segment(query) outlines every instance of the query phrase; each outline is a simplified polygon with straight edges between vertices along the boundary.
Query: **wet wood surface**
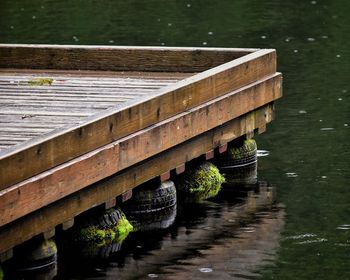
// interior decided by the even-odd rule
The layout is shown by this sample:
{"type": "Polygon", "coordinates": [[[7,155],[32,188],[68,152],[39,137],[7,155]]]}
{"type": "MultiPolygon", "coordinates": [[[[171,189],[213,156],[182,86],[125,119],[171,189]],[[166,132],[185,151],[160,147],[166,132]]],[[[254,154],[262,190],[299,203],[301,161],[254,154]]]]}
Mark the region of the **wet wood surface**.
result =
{"type": "MultiPolygon", "coordinates": [[[[141,162],[110,177],[61,199],[4,226],[0,227],[0,254],[29,239],[37,235],[48,231],[93,207],[104,203],[153,178],[154,178],[187,162],[202,155],[209,151],[250,132],[256,130],[261,127],[272,121],[274,116],[274,111],[273,102],[251,112],[243,115],[187,141],[162,153],[141,162]]],[[[56,171],[54,170],[42,175],[49,176],[56,171]]],[[[85,157],[91,157],[91,154],[85,157]]]]}
{"type": "Polygon", "coordinates": [[[53,131],[58,128],[83,123],[87,118],[107,109],[123,105],[127,101],[153,95],[155,91],[163,87],[168,86],[191,75],[182,73],[158,73],[150,72],[146,73],[127,72],[129,73],[111,72],[83,71],[67,73],[66,71],[42,71],[14,70],[10,71],[2,69],[0,75],[0,151],[18,144],[53,131]],[[30,84],[37,83],[50,79],[50,84],[30,84]]]}
{"type": "Polygon", "coordinates": [[[130,193],[134,187],[157,176],[169,176],[169,171],[183,172],[186,162],[216,149],[223,153],[227,143],[243,135],[252,135],[255,129],[262,133],[273,117],[273,102],[282,96],[282,75],[276,72],[276,50],[187,48],[159,48],[75,46],[0,45],[0,254],[6,254],[14,246],[38,234],[50,232],[58,225],[72,224],[75,216],[99,204],[109,204],[119,195],[130,193]]]}
{"type": "MultiPolygon", "coordinates": [[[[69,160],[114,141],[129,134],[159,122],[236,89],[264,78],[276,72],[276,54],[274,50],[259,50],[177,82],[153,91],[151,94],[125,101],[122,105],[107,109],[90,117],[87,116],[89,110],[82,108],[75,112],[70,112],[69,108],[63,108],[55,114],[66,117],[88,117],[83,122],[57,129],[53,133],[48,132],[43,136],[36,137],[21,144],[17,145],[15,149],[8,149],[0,151],[0,190],[58,165],[69,160]],[[13,172],[12,166],[16,166],[16,172],[13,172]],[[28,166],[28,160],[32,162],[28,166]]],[[[43,117],[50,110],[41,110],[36,113],[43,117]]],[[[27,111],[27,115],[31,115],[35,111],[27,111]]]]}
{"type": "MultiPolygon", "coordinates": [[[[0,196],[0,205],[4,206],[0,211],[0,226],[10,222],[37,209],[55,201],[113,174],[166,150],[198,135],[223,124],[228,121],[269,103],[281,97],[281,74],[275,75],[230,93],[168,119],[155,125],[123,138],[96,150],[90,154],[66,164],[8,188],[7,192],[0,196]],[[235,104],[243,104],[235,108],[235,104]]],[[[227,142],[223,136],[221,141],[227,142]]]]}

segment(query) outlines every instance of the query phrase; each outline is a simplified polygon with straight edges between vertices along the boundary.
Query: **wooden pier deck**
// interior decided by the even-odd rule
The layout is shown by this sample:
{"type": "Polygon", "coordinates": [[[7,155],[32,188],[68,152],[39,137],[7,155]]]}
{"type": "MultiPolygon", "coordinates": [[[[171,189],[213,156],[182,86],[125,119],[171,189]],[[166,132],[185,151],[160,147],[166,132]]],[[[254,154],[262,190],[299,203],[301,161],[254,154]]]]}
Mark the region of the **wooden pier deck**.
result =
{"type": "Polygon", "coordinates": [[[0,45],[0,253],[3,260],[9,256],[12,248],[36,235],[43,233],[48,237],[59,224],[64,228],[72,225],[75,216],[99,204],[113,205],[117,196],[127,194],[138,185],[157,176],[166,179],[172,169],[181,173],[186,162],[204,154],[209,158],[216,147],[223,153],[228,142],[246,134],[251,135],[255,130],[264,131],[266,126],[273,118],[273,104],[282,94],[282,76],[276,70],[276,51],[267,49],[173,48],[27,45],[0,45]]]}

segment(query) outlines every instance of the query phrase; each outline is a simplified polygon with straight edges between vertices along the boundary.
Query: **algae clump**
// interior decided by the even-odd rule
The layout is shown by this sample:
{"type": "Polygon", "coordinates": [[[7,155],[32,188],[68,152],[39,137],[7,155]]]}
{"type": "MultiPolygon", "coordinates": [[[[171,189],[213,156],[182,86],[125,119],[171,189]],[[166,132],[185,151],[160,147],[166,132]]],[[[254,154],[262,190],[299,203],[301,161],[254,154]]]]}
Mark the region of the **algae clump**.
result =
{"type": "Polygon", "coordinates": [[[133,231],[133,227],[124,215],[123,214],[121,218],[118,222],[114,229],[116,234],[117,239],[118,241],[122,241],[126,238],[129,233],[133,231]]]}
{"type": "Polygon", "coordinates": [[[216,196],[221,189],[221,185],[225,182],[225,178],[220,174],[219,170],[216,166],[209,162],[205,162],[193,170],[186,171],[184,174],[179,177],[178,184],[177,186],[180,194],[185,201],[190,201],[199,202],[208,198],[216,196]]]}
{"type": "Polygon", "coordinates": [[[228,157],[232,159],[242,159],[243,157],[247,157],[248,154],[252,154],[256,153],[257,147],[256,141],[253,139],[246,139],[245,141],[244,139],[243,145],[239,147],[232,147],[228,149],[228,157]]]}
{"type": "MultiPolygon", "coordinates": [[[[103,246],[106,242],[115,241],[120,241],[124,240],[129,233],[134,230],[132,226],[121,211],[120,209],[114,209],[113,211],[119,212],[119,218],[117,222],[109,225],[103,224],[99,221],[104,220],[101,217],[91,221],[90,224],[80,227],[75,233],[75,240],[82,242],[96,242],[98,246],[103,246]]],[[[106,212],[103,216],[109,215],[113,215],[106,212]]]]}
{"type": "Polygon", "coordinates": [[[28,81],[29,86],[30,85],[35,86],[39,86],[52,85],[52,84],[54,80],[51,78],[34,78],[28,81]]]}

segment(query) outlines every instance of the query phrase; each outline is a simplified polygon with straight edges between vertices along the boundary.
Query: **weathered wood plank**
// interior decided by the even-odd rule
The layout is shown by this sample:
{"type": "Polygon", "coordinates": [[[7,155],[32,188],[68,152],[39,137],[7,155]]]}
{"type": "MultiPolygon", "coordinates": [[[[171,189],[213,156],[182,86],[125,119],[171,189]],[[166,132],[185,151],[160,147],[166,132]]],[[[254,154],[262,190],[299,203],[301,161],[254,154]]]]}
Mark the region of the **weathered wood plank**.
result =
{"type": "MultiPolygon", "coordinates": [[[[207,151],[233,140],[245,134],[247,127],[254,127],[255,129],[271,121],[273,117],[273,106],[269,104],[254,111],[232,120],[222,125],[204,133],[160,154],[146,160],[111,177],[65,198],[60,200],[0,228],[0,253],[4,252],[21,243],[35,236],[71,219],[81,213],[95,206],[103,203],[118,196],[147,181],[192,159],[199,157],[207,151]]],[[[82,177],[84,174],[75,174],[74,176],[82,177]]]]}
{"type": "Polygon", "coordinates": [[[140,47],[91,46],[80,46],[62,45],[58,46],[52,45],[3,45],[0,45],[0,68],[21,68],[44,69],[97,70],[130,71],[139,71],[196,72],[203,71],[256,51],[256,49],[247,49],[183,48],[140,47]]]}
{"type": "MultiPolygon", "coordinates": [[[[281,97],[281,74],[276,74],[268,78],[242,88],[156,124],[152,126],[132,134],[73,161],[20,183],[0,192],[0,214],[0,226],[38,209],[98,181],[179,144],[187,140],[223,124],[248,112],[252,111],[281,97]]],[[[255,124],[252,121],[252,129],[255,124]]]]}
{"type": "MultiPolygon", "coordinates": [[[[16,146],[16,149],[7,149],[6,152],[0,150],[0,190],[11,185],[78,156],[107,144],[115,140],[192,108],[224,94],[268,76],[276,73],[276,54],[274,50],[260,50],[186,79],[175,84],[161,89],[154,96],[142,98],[136,101],[126,102],[124,106],[120,108],[108,109],[102,113],[88,119],[84,124],[76,125],[69,129],[58,130],[41,137],[16,146]],[[31,160],[31,166],[26,163],[26,159],[31,160]],[[16,165],[16,172],[11,168],[16,165]]],[[[28,112],[24,114],[38,115],[38,112],[28,112]]],[[[62,111],[61,116],[70,114],[62,111]]],[[[46,112],[39,112],[41,116],[46,112]]],[[[78,116],[84,116],[83,112],[78,116]]]]}

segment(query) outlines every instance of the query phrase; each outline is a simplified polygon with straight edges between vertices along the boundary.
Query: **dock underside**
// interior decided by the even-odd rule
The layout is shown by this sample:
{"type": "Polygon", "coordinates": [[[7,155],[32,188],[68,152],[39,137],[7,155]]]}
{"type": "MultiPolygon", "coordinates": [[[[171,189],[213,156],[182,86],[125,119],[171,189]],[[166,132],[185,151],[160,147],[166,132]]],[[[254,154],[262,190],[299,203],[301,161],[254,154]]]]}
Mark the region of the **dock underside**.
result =
{"type": "Polygon", "coordinates": [[[0,45],[0,254],[5,258],[13,247],[39,234],[50,235],[59,224],[64,228],[73,224],[74,217],[91,208],[102,204],[111,205],[115,198],[130,191],[135,187],[157,176],[167,177],[170,171],[182,170],[186,162],[217,149],[223,152],[227,143],[241,136],[264,131],[267,124],[273,119],[274,103],[282,94],[282,75],[276,72],[276,55],[274,50],[236,49],[144,48],[9,45],[0,45]],[[30,61],[27,56],[35,57],[30,61]]]}

